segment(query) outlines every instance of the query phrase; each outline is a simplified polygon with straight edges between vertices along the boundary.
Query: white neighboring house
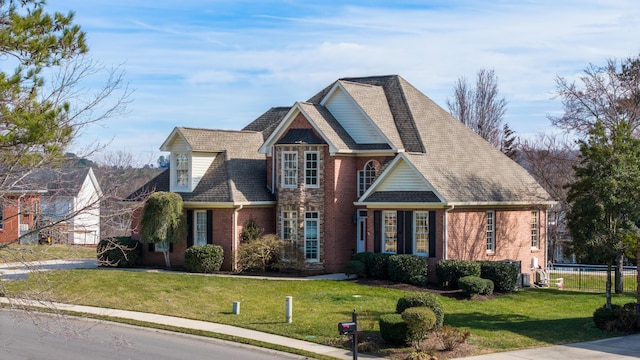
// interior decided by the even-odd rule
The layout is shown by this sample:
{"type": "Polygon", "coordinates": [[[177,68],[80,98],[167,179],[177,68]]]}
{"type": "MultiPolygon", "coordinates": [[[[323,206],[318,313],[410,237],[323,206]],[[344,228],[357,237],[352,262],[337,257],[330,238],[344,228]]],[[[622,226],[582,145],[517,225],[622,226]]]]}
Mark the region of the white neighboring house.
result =
{"type": "Polygon", "coordinates": [[[41,197],[41,214],[42,220],[49,222],[53,227],[56,239],[51,239],[55,242],[62,242],[77,245],[97,245],[100,240],[100,200],[102,196],[102,191],[91,167],[75,167],[73,168],[63,168],[52,170],[48,178],[48,193],[41,197]]]}

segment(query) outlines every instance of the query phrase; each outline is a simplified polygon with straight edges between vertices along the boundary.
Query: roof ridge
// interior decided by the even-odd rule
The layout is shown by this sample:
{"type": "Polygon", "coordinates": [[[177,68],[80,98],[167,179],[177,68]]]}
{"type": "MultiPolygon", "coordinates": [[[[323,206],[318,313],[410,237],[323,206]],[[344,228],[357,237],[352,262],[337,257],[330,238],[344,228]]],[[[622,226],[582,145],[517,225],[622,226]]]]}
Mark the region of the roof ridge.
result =
{"type": "Polygon", "coordinates": [[[224,132],[245,133],[249,134],[256,133],[260,133],[262,132],[251,130],[245,130],[225,129],[219,129],[205,128],[201,128],[189,127],[179,126],[178,129],[183,129],[199,131],[220,132],[224,132]]]}

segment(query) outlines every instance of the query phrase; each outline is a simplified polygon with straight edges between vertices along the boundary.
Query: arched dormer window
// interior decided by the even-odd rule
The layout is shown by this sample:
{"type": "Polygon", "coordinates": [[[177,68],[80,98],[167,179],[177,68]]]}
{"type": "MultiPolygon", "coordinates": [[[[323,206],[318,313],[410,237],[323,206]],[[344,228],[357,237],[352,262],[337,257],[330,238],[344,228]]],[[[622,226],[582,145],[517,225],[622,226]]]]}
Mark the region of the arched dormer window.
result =
{"type": "Polygon", "coordinates": [[[363,170],[358,171],[358,197],[362,196],[371,185],[377,174],[378,162],[374,160],[369,160],[364,166],[363,170]]]}

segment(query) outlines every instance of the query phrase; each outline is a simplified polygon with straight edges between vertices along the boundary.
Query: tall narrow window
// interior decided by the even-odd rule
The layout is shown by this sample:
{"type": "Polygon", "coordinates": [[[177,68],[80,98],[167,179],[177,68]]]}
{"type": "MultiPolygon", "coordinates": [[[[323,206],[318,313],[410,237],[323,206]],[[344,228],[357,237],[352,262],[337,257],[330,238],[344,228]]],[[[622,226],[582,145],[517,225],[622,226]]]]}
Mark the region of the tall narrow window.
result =
{"type": "Polygon", "coordinates": [[[532,212],[531,210],[531,248],[534,249],[538,249],[539,247],[539,213],[537,210],[533,210],[532,212]]]}
{"type": "Polygon", "coordinates": [[[486,214],[486,251],[491,253],[495,252],[495,211],[487,211],[486,214]]]}
{"type": "Polygon", "coordinates": [[[293,188],[297,187],[297,152],[283,152],[282,157],[282,188],[293,188]]]}
{"type": "Polygon", "coordinates": [[[283,211],[281,220],[282,222],[282,240],[294,242],[297,240],[297,211],[283,211]]]}
{"type": "Polygon", "coordinates": [[[318,175],[319,171],[319,153],[314,151],[315,152],[305,152],[305,187],[319,187],[319,179],[318,175]]]}
{"type": "Polygon", "coordinates": [[[194,211],[194,245],[203,245],[207,244],[207,211],[194,211]]]}
{"type": "Polygon", "coordinates": [[[382,227],[383,225],[383,244],[382,248],[384,253],[397,253],[397,211],[383,211],[383,218],[384,216],[382,227]]]}
{"type": "Polygon", "coordinates": [[[415,211],[414,214],[415,243],[414,254],[422,256],[428,256],[429,246],[429,212],[425,211],[415,211]]]}
{"type": "Polygon", "coordinates": [[[187,186],[189,179],[189,159],[187,153],[175,153],[176,163],[176,185],[181,186],[187,186]]]}
{"type": "Polygon", "coordinates": [[[315,262],[319,261],[319,212],[305,212],[305,225],[304,229],[305,243],[304,251],[306,260],[311,262],[315,262]]]}
{"type": "Polygon", "coordinates": [[[362,170],[358,171],[358,196],[362,196],[371,185],[376,175],[376,161],[372,160],[367,162],[362,170]]]}

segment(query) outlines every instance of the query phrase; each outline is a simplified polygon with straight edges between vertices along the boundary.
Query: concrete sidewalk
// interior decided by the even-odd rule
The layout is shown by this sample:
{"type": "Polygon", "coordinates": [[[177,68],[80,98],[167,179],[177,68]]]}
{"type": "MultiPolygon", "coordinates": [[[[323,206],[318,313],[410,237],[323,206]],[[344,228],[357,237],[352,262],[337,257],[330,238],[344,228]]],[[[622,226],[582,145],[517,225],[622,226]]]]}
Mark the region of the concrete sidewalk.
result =
{"type": "Polygon", "coordinates": [[[536,360],[540,359],[551,360],[617,360],[636,359],[640,358],[640,334],[633,335],[572,344],[551,346],[547,347],[488,354],[463,358],[459,359],[476,360],[536,360]]]}

